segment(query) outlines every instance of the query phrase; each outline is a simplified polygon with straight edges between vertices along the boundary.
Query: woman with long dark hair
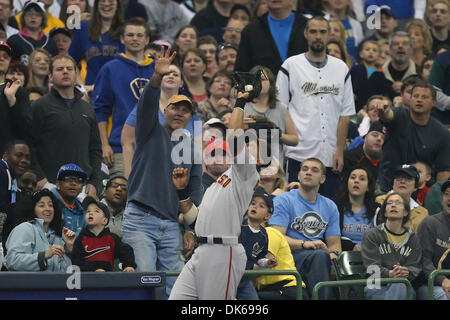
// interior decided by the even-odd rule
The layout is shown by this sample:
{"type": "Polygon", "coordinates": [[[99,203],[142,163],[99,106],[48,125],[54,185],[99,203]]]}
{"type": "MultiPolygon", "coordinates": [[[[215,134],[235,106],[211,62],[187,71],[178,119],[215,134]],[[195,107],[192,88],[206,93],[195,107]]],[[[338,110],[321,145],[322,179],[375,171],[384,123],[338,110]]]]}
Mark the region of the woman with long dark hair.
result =
{"type": "Polygon", "coordinates": [[[71,260],[68,256],[72,250],[75,238],[75,233],[67,228],[63,228],[62,216],[61,209],[56,198],[50,190],[44,189],[29,196],[27,196],[17,202],[15,210],[16,218],[16,226],[11,232],[7,240],[6,245],[7,254],[5,258],[6,264],[9,271],[35,271],[58,272],[66,272],[67,267],[71,265],[71,260]]]}
{"type": "Polygon", "coordinates": [[[365,232],[375,226],[373,220],[378,206],[375,200],[375,179],[367,169],[363,167],[356,167],[348,173],[341,184],[336,194],[334,201],[338,208],[340,216],[341,238],[341,244],[343,251],[361,251],[361,242],[365,232]]]}
{"type": "Polygon", "coordinates": [[[80,64],[81,60],[85,59],[87,63],[87,72],[85,80],[85,86],[88,92],[92,91],[97,73],[104,64],[114,58],[116,53],[124,51],[124,47],[120,40],[120,34],[123,21],[123,14],[120,0],[95,0],[92,15],[90,19],[81,23],[81,28],[75,31],[69,51],[69,54],[73,57],[77,64],[80,64]]]}
{"type": "Polygon", "coordinates": [[[283,145],[295,146],[299,143],[299,139],[297,131],[287,106],[278,100],[278,91],[276,85],[276,78],[269,68],[259,65],[253,67],[250,71],[251,73],[255,73],[261,70],[263,71],[261,77],[261,93],[251,102],[246,103],[244,110],[245,121],[253,121],[248,118],[265,118],[271,121],[280,129],[279,134],[279,158],[277,159],[279,163],[283,163],[284,156],[283,153],[283,145]]]}

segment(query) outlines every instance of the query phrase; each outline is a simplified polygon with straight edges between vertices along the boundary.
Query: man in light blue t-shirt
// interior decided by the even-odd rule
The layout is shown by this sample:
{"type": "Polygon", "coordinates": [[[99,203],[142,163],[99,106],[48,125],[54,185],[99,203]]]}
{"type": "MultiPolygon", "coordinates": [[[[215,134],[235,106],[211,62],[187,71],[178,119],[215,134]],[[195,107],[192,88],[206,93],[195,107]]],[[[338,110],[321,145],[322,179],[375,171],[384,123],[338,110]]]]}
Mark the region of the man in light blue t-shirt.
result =
{"type": "MultiPolygon", "coordinates": [[[[326,168],[321,161],[315,158],[310,158],[302,162],[298,175],[299,187],[276,197],[274,201],[274,212],[268,223],[284,234],[292,252],[297,269],[301,274],[310,293],[317,283],[330,280],[331,259],[336,259],[341,251],[339,216],[339,212],[334,202],[318,193],[319,188],[325,181],[326,168]]],[[[331,288],[324,288],[319,291],[319,299],[324,300],[333,298],[331,288]]]]}

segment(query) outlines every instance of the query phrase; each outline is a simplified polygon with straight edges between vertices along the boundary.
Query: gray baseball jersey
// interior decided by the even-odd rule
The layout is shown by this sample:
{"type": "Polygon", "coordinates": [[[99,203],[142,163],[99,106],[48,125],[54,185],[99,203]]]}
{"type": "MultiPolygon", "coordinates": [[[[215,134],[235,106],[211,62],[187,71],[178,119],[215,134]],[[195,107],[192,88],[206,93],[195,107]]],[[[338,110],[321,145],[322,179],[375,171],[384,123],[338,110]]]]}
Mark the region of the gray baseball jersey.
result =
{"type": "Polygon", "coordinates": [[[220,237],[231,240],[228,244],[203,244],[196,249],[192,257],[184,267],[173,288],[169,299],[196,299],[231,300],[235,299],[238,285],[245,271],[246,255],[243,246],[237,240],[240,234],[243,217],[250,203],[255,187],[259,180],[259,175],[254,164],[234,164],[206,190],[199,210],[195,228],[197,236],[210,237],[220,237]]]}

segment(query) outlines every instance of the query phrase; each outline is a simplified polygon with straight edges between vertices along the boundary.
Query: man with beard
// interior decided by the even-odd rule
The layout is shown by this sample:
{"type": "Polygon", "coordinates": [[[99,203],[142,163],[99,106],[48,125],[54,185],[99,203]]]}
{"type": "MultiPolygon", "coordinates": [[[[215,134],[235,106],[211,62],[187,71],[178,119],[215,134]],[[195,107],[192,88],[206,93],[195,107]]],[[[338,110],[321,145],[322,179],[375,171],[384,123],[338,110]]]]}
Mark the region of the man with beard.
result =
{"type": "Polygon", "coordinates": [[[217,139],[222,141],[225,137],[227,128],[222,121],[216,118],[212,118],[203,125],[203,144],[202,148],[203,152],[203,165],[202,184],[205,191],[213,183],[228,169],[228,165],[226,161],[226,151],[226,145],[215,144],[211,142],[217,139]]]}
{"type": "Polygon", "coordinates": [[[227,170],[229,166],[226,160],[226,153],[230,151],[228,145],[224,142],[223,144],[219,144],[213,143],[216,141],[210,141],[206,147],[204,152],[205,158],[204,160],[205,164],[205,168],[202,179],[203,185],[205,190],[215,181],[227,170]],[[208,178],[204,176],[208,176],[209,180],[208,178]]]}
{"type": "Polygon", "coordinates": [[[219,45],[216,52],[217,63],[219,68],[219,70],[225,70],[231,72],[233,72],[235,68],[235,64],[238,50],[236,46],[233,44],[229,43],[225,43],[219,45]]]}
{"type": "Polygon", "coordinates": [[[389,43],[389,48],[391,59],[386,62],[383,67],[383,71],[388,84],[387,94],[392,99],[396,96],[401,95],[402,80],[411,75],[418,74],[419,67],[414,62],[411,58],[412,52],[412,40],[409,35],[409,34],[404,31],[397,31],[392,36],[389,43]]]}
{"type": "Polygon", "coordinates": [[[329,39],[329,24],[327,20],[319,15],[309,20],[304,31],[304,35],[308,42],[309,50],[305,53],[290,57],[282,65],[277,77],[276,85],[279,91],[279,100],[289,106],[290,113],[296,126],[300,142],[297,146],[286,146],[288,182],[297,181],[297,175],[302,161],[312,157],[322,160],[326,167],[326,180],[318,192],[327,197],[333,197],[340,182],[340,174],[344,165],[344,152],[350,116],[355,114],[355,108],[351,78],[347,65],[341,60],[326,54],[326,45],[329,39]]]}
{"type": "Polygon", "coordinates": [[[433,86],[425,82],[419,82],[413,87],[410,102],[410,108],[402,107],[391,108],[387,103],[378,105],[378,110],[380,121],[385,125],[387,132],[383,149],[383,154],[379,168],[378,175],[378,182],[382,191],[388,192],[392,187],[392,181],[393,171],[396,166],[406,163],[415,163],[419,161],[432,164],[432,174],[437,182],[450,177],[450,131],[437,120],[430,115],[433,107],[436,103],[436,91],[433,86]]]}

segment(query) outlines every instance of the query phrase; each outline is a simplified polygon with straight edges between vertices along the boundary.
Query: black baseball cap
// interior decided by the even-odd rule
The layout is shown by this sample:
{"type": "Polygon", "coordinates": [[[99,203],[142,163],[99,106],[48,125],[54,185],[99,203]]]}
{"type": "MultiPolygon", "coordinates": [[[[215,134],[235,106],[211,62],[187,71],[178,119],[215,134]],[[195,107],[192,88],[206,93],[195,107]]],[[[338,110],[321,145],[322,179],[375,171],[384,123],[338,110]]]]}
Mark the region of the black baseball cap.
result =
{"type": "Polygon", "coordinates": [[[396,19],[396,18],[392,10],[389,6],[385,5],[381,6],[379,10],[380,10],[380,14],[383,14],[389,17],[396,19]]]}
{"type": "Polygon", "coordinates": [[[91,204],[95,204],[104,214],[108,222],[107,223],[108,225],[110,218],[110,212],[107,206],[103,203],[93,198],[94,197],[87,196],[83,201],[82,205],[85,210],[87,210],[88,206],[91,204]]]}
{"type": "Polygon", "coordinates": [[[87,175],[78,165],[71,163],[61,166],[57,174],[57,180],[60,181],[65,177],[68,176],[75,176],[80,177],[84,180],[86,181],[87,179],[87,175]]]}
{"type": "Polygon", "coordinates": [[[418,171],[416,167],[412,165],[406,164],[402,165],[401,165],[396,168],[393,174],[394,179],[398,176],[403,173],[412,178],[414,178],[416,186],[418,185],[419,180],[420,176],[418,171]]]}
{"type": "Polygon", "coordinates": [[[50,38],[54,37],[56,35],[61,33],[72,39],[72,35],[68,28],[62,27],[58,27],[60,28],[55,28],[50,31],[50,38]]]}
{"type": "Polygon", "coordinates": [[[367,133],[374,131],[376,131],[384,134],[386,133],[386,129],[383,124],[379,121],[376,121],[371,124],[369,129],[367,133]]]}
{"type": "Polygon", "coordinates": [[[264,199],[268,208],[270,213],[273,213],[274,208],[272,196],[267,193],[262,187],[257,187],[252,197],[253,200],[256,197],[260,197],[264,199]]]}

